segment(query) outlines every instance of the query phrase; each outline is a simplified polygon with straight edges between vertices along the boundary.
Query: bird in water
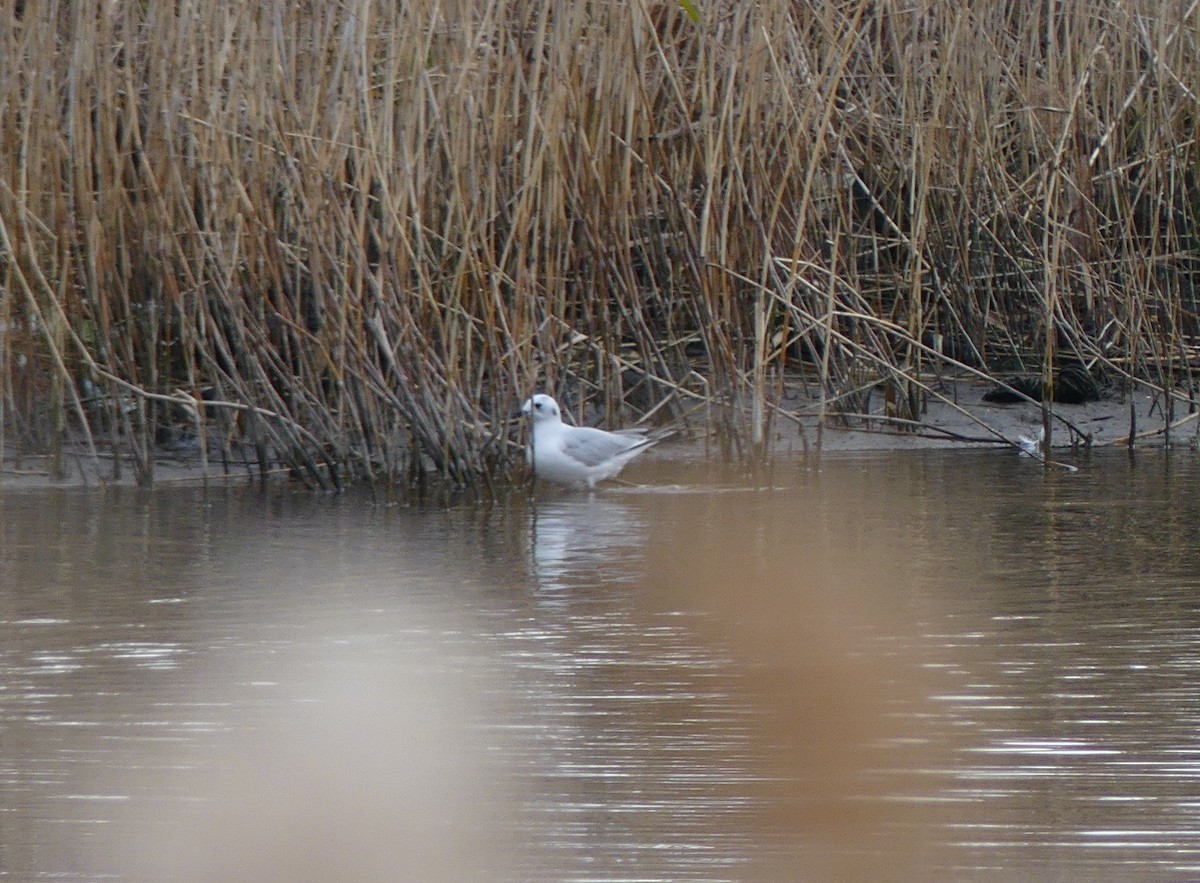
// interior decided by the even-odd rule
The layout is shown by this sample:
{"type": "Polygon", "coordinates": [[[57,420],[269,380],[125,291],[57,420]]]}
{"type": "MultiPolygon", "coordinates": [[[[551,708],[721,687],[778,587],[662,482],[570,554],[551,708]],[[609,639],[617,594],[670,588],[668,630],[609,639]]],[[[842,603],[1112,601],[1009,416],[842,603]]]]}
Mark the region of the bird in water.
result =
{"type": "Polygon", "coordinates": [[[523,404],[522,412],[532,417],[532,443],[527,449],[527,460],[538,478],[564,485],[594,488],[597,482],[614,478],[628,462],[662,439],[648,437],[644,430],[629,429],[610,432],[596,428],[571,426],[563,423],[559,406],[550,395],[535,394],[523,404]]]}

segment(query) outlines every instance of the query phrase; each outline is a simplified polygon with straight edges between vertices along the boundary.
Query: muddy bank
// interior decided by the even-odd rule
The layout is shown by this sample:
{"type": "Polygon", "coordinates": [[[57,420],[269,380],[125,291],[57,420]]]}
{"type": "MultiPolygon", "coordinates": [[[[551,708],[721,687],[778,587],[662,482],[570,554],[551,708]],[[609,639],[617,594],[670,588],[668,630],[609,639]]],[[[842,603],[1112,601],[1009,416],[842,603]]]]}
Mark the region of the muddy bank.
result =
{"type": "MultiPolygon", "coordinates": [[[[939,391],[949,402],[931,400],[918,425],[886,419],[881,401],[874,402],[867,417],[819,419],[819,401],[797,394],[781,402],[781,410],[797,417],[774,417],[771,444],[777,451],[819,444],[822,452],[941,448],[967,445],[1018,446],[1022,437],[1038,437],[1042,427],[1042,406],[1038,403],[997,404],[983,399],[993,385],[971,380],[943,384],[939,391]]],[[[1132,421],[1138,445],[1162,445],[1166,436],[1163,396],[1137,390],[1131,395],[1108,394],[1097,401],[1075,404],[1053,404],[1052,446],[1057,449],[1090,444],[1098,447],[1128,444],[1132,421]]],[[[1186,402],[1176,401],[1169,438],[1172,445],[1195,444],[1200,424],[1186,402]]]]}
{"type": "MultiPolygon", "coordinates": [[[[769,440],[772,455],[780,457],[903,450],[1019,446],[1022,438],[1037,438],[1042,426],[1041,406],[1033,403],[997,404],[983,400],[990,386],[973,380],[944,383],[940,391],[948,401],[931,400],[919,424],[887,419],[881,399],[874,402],[866,415],[820,417],[820,401],[793,388],[771,409],[769,440]]],[[[1181,445],[1196,446],[1200,424],[1186,402],[1176,401],[1171,430],[1167,435],[1162,396],[1139,391],[1127,397],[1115,394],[1084,404],[1054,404],[1053,448],[1067,453],[1054,458],[1070,460],[1069,449],[1082,446],[1126,446],[1133,418],[1138,446],[1181,445]]],[[[95,461],[82,447],[71,447],[62,458],[64,476],[53,476],[48,456],[6,454],[0,474],[0,489],[136,485],[136,472],[131,461],[106,448],[95,461]]],[[[259,481],[258,463],[237,453],[225,460],[211,452],[206,467],[195,444],[155,451],[154,484],[259,481]]],[[[694,459],[717,455],[719,447],[694,420],[689,429],[661,444],[646,456],[646,461],[694,459]]],[[[279,468],[268,473],[268,481],[289,482],[289,469],[279,468]]],[[[523,478],[523,467],[517,466],[516,477],[523,478]]]]}

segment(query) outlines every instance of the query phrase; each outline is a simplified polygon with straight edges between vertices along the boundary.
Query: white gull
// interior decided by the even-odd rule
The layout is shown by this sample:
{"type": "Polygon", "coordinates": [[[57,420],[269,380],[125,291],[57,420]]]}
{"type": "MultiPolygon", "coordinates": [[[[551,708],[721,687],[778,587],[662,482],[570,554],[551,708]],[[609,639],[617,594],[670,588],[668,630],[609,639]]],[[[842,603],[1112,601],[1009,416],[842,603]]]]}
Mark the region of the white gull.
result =
{"type": "Polygon", "coordinates": [[[532,440],[527,452],[527,459],[537,477],[560,484],[594,488],[597,482],[614,478],[629,461],[661,439],[648,437],[643,429],[629,429],[612,432],[595,428],[571,426],[563,423],[559,406],[550,395],[536,393],[523,405],[522,412],[532,416],[532,440]]]}

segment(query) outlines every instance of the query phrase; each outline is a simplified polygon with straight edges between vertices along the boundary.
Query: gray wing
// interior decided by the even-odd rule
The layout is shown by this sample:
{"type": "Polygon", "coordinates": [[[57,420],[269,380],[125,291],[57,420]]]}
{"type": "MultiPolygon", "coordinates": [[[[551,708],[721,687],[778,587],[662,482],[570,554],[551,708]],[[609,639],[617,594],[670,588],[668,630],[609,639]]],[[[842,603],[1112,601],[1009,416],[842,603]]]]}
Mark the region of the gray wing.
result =
{"type": "Polygon", "coordinates": [[[627,430],[611,432],[585,427],[568,427],[562,438],[562,447],[564,454],[588,467],[593,467],[610,460],[621,454],[653,443],[641,430],[627,430]]]}

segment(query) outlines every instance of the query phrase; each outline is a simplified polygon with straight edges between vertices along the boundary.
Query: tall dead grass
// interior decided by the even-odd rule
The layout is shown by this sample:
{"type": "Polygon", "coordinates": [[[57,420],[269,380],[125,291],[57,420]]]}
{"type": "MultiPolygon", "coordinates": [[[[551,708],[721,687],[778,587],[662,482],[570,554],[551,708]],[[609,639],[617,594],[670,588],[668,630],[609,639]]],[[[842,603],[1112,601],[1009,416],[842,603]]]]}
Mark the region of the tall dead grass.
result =
{"type": "Polygon", "coordinates": [[[791,370],[804,357],[829,409],[852,410],[861,391],[883,383],[898,417],[916,419],[933,388],[922,378],[946,358],[982,374],[1023,364],[1049,374],[1064,352],[1101,365],[1122,382],[1176,390],[1198,366],[1196,116],[1200,71],[1195,6],[1122,0],[1083,4],[822,2],[703,4],[696,24],[675,3],[281,2],[76,3],[26,0],[0,12],[0,399],[6,443],[53,449],[65,438],[95,457],[112,445],[149,481],[163,429],[190,420],[206,444],[239,432],[265,469],[280,461],[315,486],[422,476],[427,466],[464,485],[502,473],[517,450],[511,412],[534,387],[613,405],[636,386],[642,408],[705,401],[727,449],[758,443],[791,370]]]}

